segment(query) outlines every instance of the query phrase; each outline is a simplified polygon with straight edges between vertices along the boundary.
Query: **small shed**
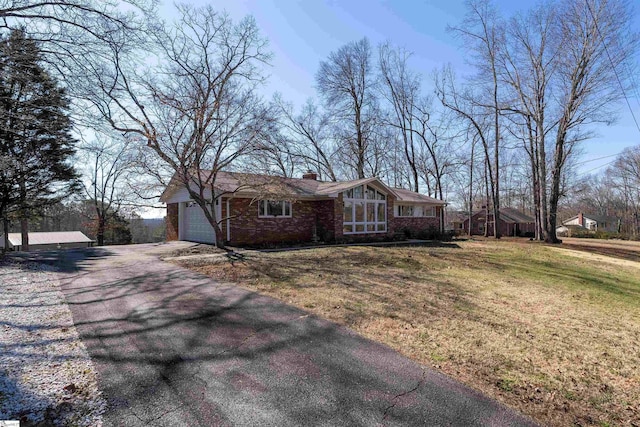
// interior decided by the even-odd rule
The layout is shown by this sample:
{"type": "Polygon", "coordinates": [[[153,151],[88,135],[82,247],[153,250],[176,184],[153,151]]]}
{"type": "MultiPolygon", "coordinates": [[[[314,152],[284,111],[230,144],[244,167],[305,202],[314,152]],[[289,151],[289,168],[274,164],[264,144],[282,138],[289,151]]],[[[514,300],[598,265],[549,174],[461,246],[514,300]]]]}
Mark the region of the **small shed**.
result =
{"type": "MultiPolygon", "coordinates": [[[[80,231],[66,231],[62,232],[29,232],[29,250],[42,250],[65,249],[91,247],[95,242],[80,231]]],[[[9,245],[8,250],[20,251],[22,247],[22,238],[21,233],[8,233],[9,241],[9,245]]],[[[5,239],[4,234],[0,234],[0,249],[4,248],[5,239]]]]}

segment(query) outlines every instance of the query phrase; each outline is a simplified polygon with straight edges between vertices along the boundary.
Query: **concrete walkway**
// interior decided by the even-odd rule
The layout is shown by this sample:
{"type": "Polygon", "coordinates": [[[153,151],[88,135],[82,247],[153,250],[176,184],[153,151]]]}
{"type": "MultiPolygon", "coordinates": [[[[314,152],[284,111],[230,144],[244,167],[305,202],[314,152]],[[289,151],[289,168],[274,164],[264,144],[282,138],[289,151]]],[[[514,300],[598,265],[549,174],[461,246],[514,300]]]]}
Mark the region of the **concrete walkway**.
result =
{"type": "Polygon", "coordinates": [[[34,255],[41,261],[54,262],[59,266],[63,288],[79,332],[96,366],[109,409],[105,417],[106,425],[201,426],[229,425],[250,426],[370,426],[382,425],[513,426],[536,425],[519,414],[447,377],[413,362],[387,347],[363,338],[351,331],[270,298],[234,286],[220,284],[209,278],[159,260],[160,255],[176,248],[174,244],[98,248],[34,255]]]}

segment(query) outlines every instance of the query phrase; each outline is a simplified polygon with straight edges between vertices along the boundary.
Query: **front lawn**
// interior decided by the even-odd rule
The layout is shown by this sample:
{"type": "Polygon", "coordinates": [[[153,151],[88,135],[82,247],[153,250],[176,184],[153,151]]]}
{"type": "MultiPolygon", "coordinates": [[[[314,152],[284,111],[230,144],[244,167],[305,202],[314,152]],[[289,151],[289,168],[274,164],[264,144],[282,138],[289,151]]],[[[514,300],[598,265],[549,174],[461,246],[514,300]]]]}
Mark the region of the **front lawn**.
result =
{"type": "Polygon", "coordinates": [[[235,282],[245,287],[272,296],[349,327],[372,339],[383,342],[417,361],[434,367],[546,424],[565,425],[640,425],[640,263],[600,256],[595,260],[589,255],[528,242],[511,240],[505,241],[458,242],[437,247],[342,247],[271,253],[249,253],[239,260],[220,259],[203,265],[189,261],[184,265],[221,280],[235,282]]]}

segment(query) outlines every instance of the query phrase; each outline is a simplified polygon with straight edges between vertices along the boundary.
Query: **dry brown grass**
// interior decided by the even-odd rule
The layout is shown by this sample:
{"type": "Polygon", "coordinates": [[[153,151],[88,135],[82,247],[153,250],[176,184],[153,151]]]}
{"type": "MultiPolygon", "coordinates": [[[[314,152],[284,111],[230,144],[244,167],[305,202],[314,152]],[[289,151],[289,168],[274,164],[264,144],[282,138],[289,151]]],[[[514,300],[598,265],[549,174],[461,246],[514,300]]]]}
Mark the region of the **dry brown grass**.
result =
{"type": "Polygon", "coordinates": [[[220,260],[216,263],[192,268],[219,279],[236,282],[248,288],[270,295],[347,326],[372,339],[383,342],[419,362],[430,365],[546,424],[559,425],[640,425],[640,263],[627,262],[623,265],[605,257],[597,262],[539,244],[510,241],[471,242],[442,247],[387,248],[383,247],[345,247],[274,253],[251,253],[241,261],[220,260]]]}
{"type": "Polygon", "coordinates": [[[226,251],[218,248],[214,245],[193,243],[185,247],[181,247],[170,252],[163,254],[163,257],[168,258],[197,255],[222,254],[226,253],[226,251]]]}

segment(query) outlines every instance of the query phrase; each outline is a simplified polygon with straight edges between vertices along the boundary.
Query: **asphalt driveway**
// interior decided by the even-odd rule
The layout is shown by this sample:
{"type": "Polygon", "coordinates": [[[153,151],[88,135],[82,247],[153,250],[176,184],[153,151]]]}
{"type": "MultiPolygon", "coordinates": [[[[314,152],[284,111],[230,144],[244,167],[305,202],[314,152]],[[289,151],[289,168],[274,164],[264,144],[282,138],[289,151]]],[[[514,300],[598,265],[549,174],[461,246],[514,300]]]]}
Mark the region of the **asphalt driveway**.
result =
{"type": "Polygon", "coordinates": [[[511,410],[447,377],[411,361],[385,346],[365,339],[345,328],[323,320],[273,299],[230,285],[221,284],[207,277],[159,260],[158,255],[173,246],[168,244],[97,248],[36,255],[58,264],[64,292],[74,317],[74,321],[100,376],[100,386],[109,405],[105,425],[202,426],[225,425],[252,426],[279,426],[472,425],[510,426],[535,424],[511,410]]]}

